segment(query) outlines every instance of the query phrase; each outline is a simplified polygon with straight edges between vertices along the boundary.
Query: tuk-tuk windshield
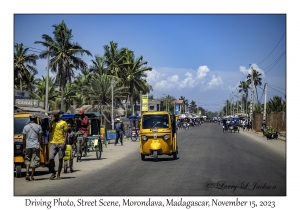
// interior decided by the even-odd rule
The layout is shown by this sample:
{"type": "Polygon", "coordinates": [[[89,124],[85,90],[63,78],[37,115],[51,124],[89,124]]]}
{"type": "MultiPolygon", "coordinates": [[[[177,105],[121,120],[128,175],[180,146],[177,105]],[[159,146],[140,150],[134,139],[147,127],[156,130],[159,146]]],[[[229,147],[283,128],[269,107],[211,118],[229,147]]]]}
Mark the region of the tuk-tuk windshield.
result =
{"type": "Polygon", "coordinates": [[[170,125],[169,118],[167,114],[162,114],[164,115],[144,115],[142,121],[142,128],[146,129],[156,128],[168,128],[170,125]]]}
{"type": "Polygon", "coordinates": [[[26,117],[22,118],[14,118],[14,134],[22,134],[24,126],[28,124],[30,121],[29,117],[26,117]]]}

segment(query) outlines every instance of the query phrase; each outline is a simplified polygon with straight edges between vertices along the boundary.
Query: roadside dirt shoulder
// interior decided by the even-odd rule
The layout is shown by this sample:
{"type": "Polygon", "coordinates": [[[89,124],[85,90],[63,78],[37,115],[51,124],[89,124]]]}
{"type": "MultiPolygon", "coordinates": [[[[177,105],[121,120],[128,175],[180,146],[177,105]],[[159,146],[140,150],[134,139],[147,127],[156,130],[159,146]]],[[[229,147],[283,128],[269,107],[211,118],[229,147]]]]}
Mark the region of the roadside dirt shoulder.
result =
{"type": "Polygon", "coordinates": [[[275,151],[280,155],[284,157],[286,157],[286,141],[281,141],[283,140],[277,139],[267,140],[267,138],[263,136],[261,132],[243,131],[238,132],[243,135],[245,135],[254,140],[262,144],[267,146],[275,151]]]}

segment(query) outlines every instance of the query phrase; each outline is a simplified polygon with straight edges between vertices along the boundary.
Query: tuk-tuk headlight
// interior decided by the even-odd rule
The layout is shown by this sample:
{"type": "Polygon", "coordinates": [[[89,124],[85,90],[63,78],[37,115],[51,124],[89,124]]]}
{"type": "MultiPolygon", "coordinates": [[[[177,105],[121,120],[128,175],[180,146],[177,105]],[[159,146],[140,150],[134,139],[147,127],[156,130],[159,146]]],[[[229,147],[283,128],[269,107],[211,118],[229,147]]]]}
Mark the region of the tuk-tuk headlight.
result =
{"type": "Polygon", "coordinates": [[[168,140],[169,138],[169,134],[168,136],[167,134],[163,136],[164,141],[165,140],[168,140]]]}
{"type": "Polygon", "coordinates": [[[22,142],[22,138],[17,138],[16,137],[15,142],[22,142]]]}
{"type": "Polygon", "coordinates": [[[143,137],[142,135],[142,139],[145,141],[148,140],[147,136],[145,135],[143,137]]]}

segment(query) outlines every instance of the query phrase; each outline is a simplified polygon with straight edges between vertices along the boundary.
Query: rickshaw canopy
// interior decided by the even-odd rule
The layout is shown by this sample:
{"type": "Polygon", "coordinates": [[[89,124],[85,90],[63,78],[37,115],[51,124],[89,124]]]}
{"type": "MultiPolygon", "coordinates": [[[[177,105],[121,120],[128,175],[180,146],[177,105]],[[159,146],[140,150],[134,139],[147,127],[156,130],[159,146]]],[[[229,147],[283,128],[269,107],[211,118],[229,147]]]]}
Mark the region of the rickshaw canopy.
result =
{"type": "MultiPolygon", "coordinates": [[[[99,118],[101,116],[99,112],[85,112],[84,114],[89,118],[91,119],[92,118],[99,118]]],[[[78,118],[81,116],[79,114],[75,114],[74,117],[74,118],[78,118]]]]}
{"type": "Polygon", "coordinates": [[[130,116],[127,118],[132,119],[140,119],[142,117],[140,116],[130,116]]]}
{"type": "Polygon", "coordinates": [[[75,114],[63,114],[63,116],[62,114],[60,118],[63,119],[73,119],[75,114]]]}

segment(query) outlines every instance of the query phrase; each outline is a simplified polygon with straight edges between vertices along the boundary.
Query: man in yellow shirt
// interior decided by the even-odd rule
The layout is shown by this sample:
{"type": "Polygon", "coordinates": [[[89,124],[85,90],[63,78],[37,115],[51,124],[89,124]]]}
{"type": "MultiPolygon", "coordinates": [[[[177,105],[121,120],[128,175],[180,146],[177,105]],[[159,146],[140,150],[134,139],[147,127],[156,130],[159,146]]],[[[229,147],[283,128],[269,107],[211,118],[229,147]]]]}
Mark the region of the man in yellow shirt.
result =
{"type": "Polygon", "coordinates": [[[66,132],[68,128],[67,123],[59,118],[59,113],[61,113],[57,110],[55,110],[50,113],[54,116],[51,119],[49,132],[51,133],[50,142],[50,153],[49,157],[50,161],[50,172],[52,173],[49,179],[52,180],[57,179],[55,180],[59,180],[61,179],[60,174],[62,169],[64,153],[66,142],[65,141],[66,132]],[[57,178],[56,176],[55,165],[54,159],[58,153],[59,163],[57,174],[57,178]]]}

